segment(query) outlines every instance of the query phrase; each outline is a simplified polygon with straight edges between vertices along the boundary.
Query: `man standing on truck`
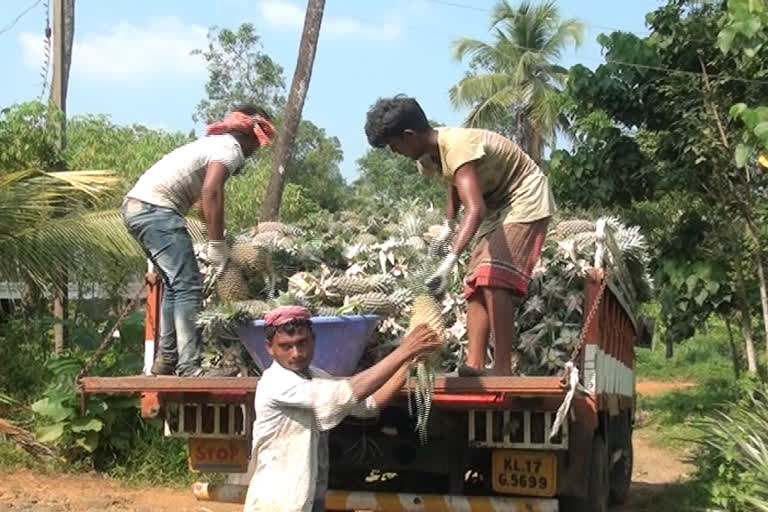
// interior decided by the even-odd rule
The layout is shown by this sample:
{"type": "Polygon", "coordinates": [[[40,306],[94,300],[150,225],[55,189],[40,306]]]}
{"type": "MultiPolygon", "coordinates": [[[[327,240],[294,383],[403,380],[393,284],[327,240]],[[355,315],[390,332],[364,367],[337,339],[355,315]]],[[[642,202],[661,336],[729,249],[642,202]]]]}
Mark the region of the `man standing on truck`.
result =
{"type": "Polygon", "coordinates": [[[497,133],[483,129],[448,127],[432,128],[416,99],[400,95],[392,98],[379,99],[368,112],[365,130],[370,144],[378,149],[387,146],[393,151],[416,160],[419,173],[436,176],[445,183],[447,191],[446,218],[442,230],[433,247],[443,248],[432,253],[444,258],[437,271],[427,279],[427,285],[437,292],[441,291],[459,256],[474,237],[476,242],[472,252],[465,281],[465,295],[468,301],[467,323],[468,347],[466,363],[459,368],[459,376],[477,376],[485,374],[485,354],[490,334],[495,342],[493,374],[510,376],[515,327],[515,312],[521,300],[527,295],[531,272],[539,258],[550,218],[554,212],[555,205],[547,176],[517,144],[497,133]],[[464,206],[465,212],[457,234],[453,235],[460,204],[464,206]]]}
{"type": "Polygon", "coordinates": [[[309,310],[300,306],[282,306],[265,315],[266,347],[274,361],[261,377],[256,390],[253,442],[256,468],[248,489],[244,512],[323,512],[328,482],[328,454],[327,433],[347,416],[372,417],[399,391],[405,382],[408,361],[421,354],[439,348],[441,343],[436,334],[424,325],[417,326],[394,351],[372,367],[350,378],[334,378],[325,372],[311,366],[315,344],[309,310]]]}
{"type": "Polygon", "coordinates": [[[126,196],[122,208],[123,223],[142,247],[165,282],[163,295],[158,350],[150,372],[157,375],[204,376],[229,376],[238,370],[201,368],[201,334],[195,323],[202,306],[202,278],[184,218],[191,206],[200,199],[208,233],[207,257],[215,272],[223,270],[229,257],[229,247],[224,238],[224,185],[227,179],[241,170],[247,158],[258,149],[271,144],[275,130],[266,112],[258,106],[245,105],[234,108],[222,121],[207,126],[205,137],[189,143],[167,154],[144,173],[126,196]]]}

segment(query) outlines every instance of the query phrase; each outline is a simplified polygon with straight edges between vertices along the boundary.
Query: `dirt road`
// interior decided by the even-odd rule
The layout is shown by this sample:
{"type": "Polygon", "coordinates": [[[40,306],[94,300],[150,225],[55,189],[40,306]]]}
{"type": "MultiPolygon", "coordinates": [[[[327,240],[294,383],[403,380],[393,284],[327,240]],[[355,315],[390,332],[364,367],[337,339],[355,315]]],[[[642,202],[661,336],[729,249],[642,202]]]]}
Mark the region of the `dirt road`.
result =
{"type": "MultiPolygon", "coordinates": [[[[0,512],[237,512],[242,511],[242,506],[202,502],[196,501],[190,491],[182,489],[155,488],[132,488],[113,480],[93,474],[81,475],[68,475],[64,474],[44,475],[27,471],[19,471],[11,474],[0,474],[0,512]]],[[[634,436],[634,450],[635,458],[633,480],[629,503],[615,512],[643,512],[659,509],[653,505],[667,493],[673,490],[675,483],[684,478],[691,469],[683,460],[681,456],[654,446],[641,428],[634,436]]],[[[637,385],[638,393],[652,395],[692,386],[688,383],[641,381],[637,385]]]]}

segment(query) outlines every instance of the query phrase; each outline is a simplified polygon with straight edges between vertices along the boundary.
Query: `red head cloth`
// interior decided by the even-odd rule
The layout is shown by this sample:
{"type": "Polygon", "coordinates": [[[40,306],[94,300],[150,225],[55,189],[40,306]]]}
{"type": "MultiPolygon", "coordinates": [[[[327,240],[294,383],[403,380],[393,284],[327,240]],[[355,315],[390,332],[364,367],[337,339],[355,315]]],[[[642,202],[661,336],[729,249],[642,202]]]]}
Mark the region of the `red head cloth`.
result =
{"type": "Polygon", "coordinates": [[[308,309],[302,306],[280,306],[267,313],[264,317],[265,326],[271,326],[278,327],[294,321],[306,321],[310,319],[311,315],[308,309]]]}
{"type": "Polygon", "coordinates": [[[258,114],[250,115],[240,112],[234,111],[227,114],[224,120],[206,126],[206,135],[215,135],[228,133],[234,130],[247,134],[255,135],[261,147],[270,145],[275,134],[275,129],[271,122],[258,114]]]}

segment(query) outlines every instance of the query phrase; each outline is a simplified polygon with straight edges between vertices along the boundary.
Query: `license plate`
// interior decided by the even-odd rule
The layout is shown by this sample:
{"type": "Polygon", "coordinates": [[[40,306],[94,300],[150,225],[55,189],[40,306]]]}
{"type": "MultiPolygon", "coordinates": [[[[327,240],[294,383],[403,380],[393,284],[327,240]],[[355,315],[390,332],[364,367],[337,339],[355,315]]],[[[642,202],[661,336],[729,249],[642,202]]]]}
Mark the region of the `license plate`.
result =
{"type": "Polygon", "coordinates": [[[554,454],[506,450],[495,450],[492,455],[492,465],[493,487],[494,491],[502,493],[548,497],[553,496],[556,490],[556,458],[554,454]]]}
{"type": "Polygon", "coordinates": [[[192,471],[213,472],[244,473],[248,471],[248,444],[246,440],[240,439],[212,439],[190,438],[188,443],[189,453],[189,466],[192,471]]]}

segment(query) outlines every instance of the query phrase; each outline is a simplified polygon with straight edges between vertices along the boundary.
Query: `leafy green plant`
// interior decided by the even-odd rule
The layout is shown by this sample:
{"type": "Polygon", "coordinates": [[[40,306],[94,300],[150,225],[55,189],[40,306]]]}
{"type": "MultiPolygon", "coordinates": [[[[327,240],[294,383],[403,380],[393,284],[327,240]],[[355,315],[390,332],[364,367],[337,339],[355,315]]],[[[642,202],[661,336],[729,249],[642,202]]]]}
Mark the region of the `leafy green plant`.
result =
{"type": "Polygon", "coordinates": [[[745,380],[742,385],[743,398],[730,408],[722,408],[694,423],[699,433],[698,442],[700,448],[693,459],[697,469],[697,476],[706,486],[711,502],[728,511],[753,510],[768,511],[768,388],[754,380],[745,380]]]}
{"type": "Polygon", "coordinates": [[[53,374],[53,380],[46,390],[43,398],[33,403],[31,409],[45,420],[45,424],[38,427],[37,434],[39,442],[55,444],[64,447],[69,454],[76,457],[83,451],[90,454],[102,445],[119,449],[127,447],[130,440],[129,433],[120,430],[121,422],[126,412],[135,412],[137,403],[135,398],[105,398],[86,397],[84,411],[80,410],[78,396],[73,380],[83,365],[80,360],[70,357],[50,359],[45,368],[53,374]]]}
{"type": "MultiPolygon", "coordinates": [[[[760,58],[759,52],[765,49],[768,42],[768,34],[765,29],[768,25],[768,8],[763,0],[728,0],[726,13],[722,17],[720,30],[717,43],[723,54],[734,56],[739,62],[742,68],[755,78],[765,77],[764,60],[760,58]]],[[[768,150],[768,106],[749,107],[746,103],[737,103],[730,108],[730,117],[741,121],[741,140],[735,148],[735,159],[737,167],[744,167],[751,163],[758,150],[768,150]]]]}

